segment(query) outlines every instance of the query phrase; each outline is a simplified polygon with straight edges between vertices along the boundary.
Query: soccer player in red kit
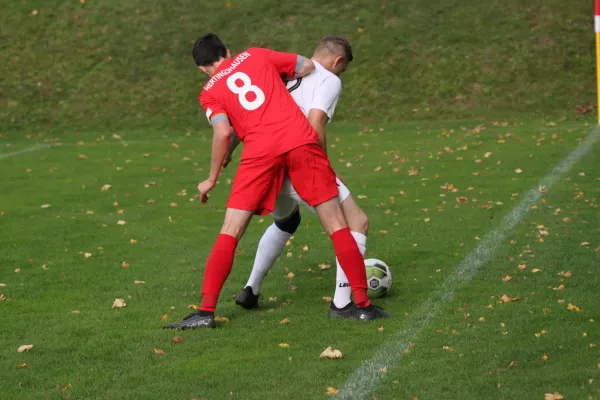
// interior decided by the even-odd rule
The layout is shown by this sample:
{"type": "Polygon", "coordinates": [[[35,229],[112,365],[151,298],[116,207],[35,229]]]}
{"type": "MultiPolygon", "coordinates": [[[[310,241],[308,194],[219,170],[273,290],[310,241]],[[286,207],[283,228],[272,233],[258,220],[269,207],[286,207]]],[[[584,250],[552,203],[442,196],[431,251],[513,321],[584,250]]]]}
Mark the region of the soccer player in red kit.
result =
{"type": "Polygon", "coordinates": [[[318,142],[318,136],[287,90],[281,78],[291,79],[306,75],[316,68],[310,59],[298,55],[257,48],[251,48],[231,58],[229,51],[216,35],[208,34],[199,38],[194,45],[193,56],[197,66],[211,78],[204,86],[199,99],[209,121],[213,127],[212,156],[209,178],[198,185],[202,203],[208,202],[208,194],[214,187],[227,152],[233,127],[245,146],[227,204],[224,223],[207,262],[202,289],[202,301],[198,311],[189,315],[183,321],[165,326],[174,329],[215,327],[214,312],[221,289],[230,272],[237,244],[254,214],[263,215],[273,211],[276,198],[287,174],[301,198],[315,210],[325,230],[331,237],[337,257],[351,285],[359,319],[366,320],[390,316],[379,308],[371,304],[367,295],[367,281],[363,258],[346,224],[337,195],[336,176],[318,142]]]}

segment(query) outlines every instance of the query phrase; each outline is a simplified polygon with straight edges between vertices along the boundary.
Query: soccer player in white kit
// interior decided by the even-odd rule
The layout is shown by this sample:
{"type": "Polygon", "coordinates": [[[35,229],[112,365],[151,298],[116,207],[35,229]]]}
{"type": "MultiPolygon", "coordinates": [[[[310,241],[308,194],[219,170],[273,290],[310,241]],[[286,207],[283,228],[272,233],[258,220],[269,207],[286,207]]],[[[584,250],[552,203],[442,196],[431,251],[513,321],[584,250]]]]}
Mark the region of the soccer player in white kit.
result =
{"type": "MultiPolygon", "coordinates": [[[[332,119],[342,88],[340,76],[347,68],[353,58],[350,44],[345,38],[337,36],[327,36],[320,41],[312,57],[316,70],[307,76],[287,82],[286,86],[294,99],[318,134],[321,147],[327,154],[325,127],[332,119]]],[[[314,209],[303,203],[296,191],[287,177],[277,198],[275,209],[271,214],[274,220],[273,224],[267,228],[259,243],[252,271],[245,288],[236,298],[236,303],[245,308],[250,309],[257,306],[261,284],[300,223],[299,204],[303,204],[314,214],[314,209]]],[[[346,185],[338,178],[339,198],[346,221],[363,257],[365,252],[368,229],[368,218],[352,196],[346,185]]],[[[328,313],[329,317],[357,318],[351,296],[351,289],[346,276],[336,258],[337,269],[335,294],[328,313]]],[[[232,144],[224,165],[229,163],[235,144],[232,144]]]]}

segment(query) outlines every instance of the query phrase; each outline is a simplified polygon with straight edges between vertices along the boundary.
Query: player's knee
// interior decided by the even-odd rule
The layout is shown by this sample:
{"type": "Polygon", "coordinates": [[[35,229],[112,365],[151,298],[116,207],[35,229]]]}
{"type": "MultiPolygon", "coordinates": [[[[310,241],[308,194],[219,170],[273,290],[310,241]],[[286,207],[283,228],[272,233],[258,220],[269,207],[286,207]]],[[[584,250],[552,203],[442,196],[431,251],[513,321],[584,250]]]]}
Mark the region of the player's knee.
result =
{"type": "Polygon", "coordinates": [[[299,210],[300,209],[296,209],[292,215],[284,220],[279,221],[277,220],[274,221],[275,225],[282,231],[286,232],[290,234],[294,234],[301,222],[301,216],[299,210]]]}
{"type": "Polygon", "coordinates": [[[240,240],[244,233],[253,214],[253,212],[249,211],[232,209],[228,208],[226,211],[224,221],[220,233],[232,236],[239,240],[240,240]]]}

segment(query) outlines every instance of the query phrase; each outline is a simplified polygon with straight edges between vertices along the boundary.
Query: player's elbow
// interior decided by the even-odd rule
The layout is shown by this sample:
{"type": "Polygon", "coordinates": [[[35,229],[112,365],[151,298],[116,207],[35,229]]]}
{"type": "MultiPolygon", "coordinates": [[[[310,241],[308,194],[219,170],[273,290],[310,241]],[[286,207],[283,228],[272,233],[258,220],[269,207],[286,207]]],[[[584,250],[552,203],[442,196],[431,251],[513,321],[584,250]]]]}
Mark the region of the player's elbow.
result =
{"type": "Polygon", "coordinates": [[[220,121],[213,126],[213,129],[215,137],[217,137],[221,139],[225,139],[229,140],[232,134],[232,128],[231,126],[228,122],[224,121],[220,121]]]}
{"type": "Polygon", "coordinates": [[[298,78],[307,75],[315,70],[315,65],[313,61],[311,59],[304,57],[303,60],[302,66],[301,68],[296,70],[294,77],[298,78]]]}

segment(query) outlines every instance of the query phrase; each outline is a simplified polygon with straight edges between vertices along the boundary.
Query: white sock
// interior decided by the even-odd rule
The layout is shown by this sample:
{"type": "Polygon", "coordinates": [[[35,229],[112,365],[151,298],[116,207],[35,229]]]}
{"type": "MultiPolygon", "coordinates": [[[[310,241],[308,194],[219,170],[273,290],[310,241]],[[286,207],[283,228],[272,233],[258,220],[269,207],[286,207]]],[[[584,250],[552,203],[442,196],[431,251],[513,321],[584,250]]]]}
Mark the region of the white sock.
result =
{"type": "MultiPolygon", "coordinates": [[[[348,305],[351,301],[352,291],[348,280],[336,257],[337,270],[336,279],[336,286],[333,303],[338,308],[342,308],[348,305]]],[[[360,252],[363,257],[366,251],[366,246],[367,238],[364,234],[356,232],[351,232],[352,235],[358,246],[360,252]]]]}
{"type": "Polygon", "coordinates": [[[283,250],[287,242],[292,235],[279,229],[275,224],[271,224],[264,233],[260,241],[258,246],[252,271],[246,286],[251,286],[252,290],[255,295],[259,294],[262,282],[283,250]]]}

